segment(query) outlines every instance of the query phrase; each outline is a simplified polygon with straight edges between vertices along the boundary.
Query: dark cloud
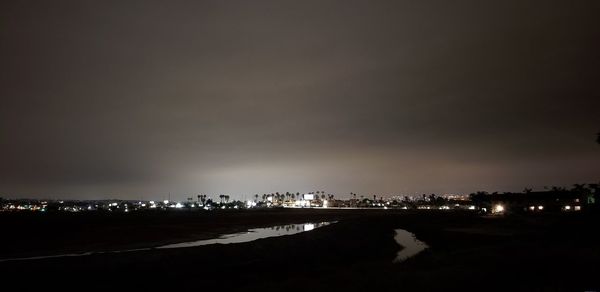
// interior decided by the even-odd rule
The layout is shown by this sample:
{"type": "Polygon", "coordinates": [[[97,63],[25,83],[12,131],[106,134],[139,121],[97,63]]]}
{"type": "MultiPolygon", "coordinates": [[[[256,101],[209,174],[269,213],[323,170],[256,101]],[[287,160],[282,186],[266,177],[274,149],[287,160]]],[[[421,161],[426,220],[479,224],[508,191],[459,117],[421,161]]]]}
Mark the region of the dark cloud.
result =
{"type": "Polygon", "coordinates": [[[10,196],[52,196],[90,198],[113,196],[133,198],[195,193],[231,193],[237,196],[259,192],[326,190],[337,193],[353,192],[468,192],[483,188],[491,190],[519,190],[526,186],[558,185],[598,180],[600,151],[593,140],[600,129],[599,105],[600,31],[598,1],[504,1],[495,4],[478,1],[127,1],[4,1],[0,6],[0,136],[0,193],[10,196]]]}

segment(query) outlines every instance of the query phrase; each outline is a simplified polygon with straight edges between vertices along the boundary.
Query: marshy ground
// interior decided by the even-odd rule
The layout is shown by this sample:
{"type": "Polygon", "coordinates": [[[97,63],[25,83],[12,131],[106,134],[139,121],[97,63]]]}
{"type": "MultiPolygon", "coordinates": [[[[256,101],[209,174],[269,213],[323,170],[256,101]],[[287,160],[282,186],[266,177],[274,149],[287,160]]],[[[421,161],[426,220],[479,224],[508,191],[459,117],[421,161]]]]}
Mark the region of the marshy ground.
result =
{"type": "Polygon", "coordinates": [[[25,279],[28,284],[61,287],[126,287],[177,290],[300,290],[357,291],[374,290],[397,291],[449,290],[504,291],[595,291],[599,290],[600,239],[598,235],[598,214],[584,213],[527,216],[482,217],[476,214],[441,211],[281,209],[207,213],[187,212],[152,212],[124,214],[83,213],[79,214],[0,214],[0,225],[2,232],[0,259],[69,253],[131,249],[217,237],[222,234],[242,232],[248,229],[282,224],[333,221],[337,223],[294,235],[261,239],[243,243],[163,250],[157,250],[37,260],[0,262],[0,272],[3,279],[18,282],[25,279]],[[394,264],[393,259],[401,248],[393,239],[396,228],[408,230],[430,246],[427,250],[402,263],[394,264]]]}

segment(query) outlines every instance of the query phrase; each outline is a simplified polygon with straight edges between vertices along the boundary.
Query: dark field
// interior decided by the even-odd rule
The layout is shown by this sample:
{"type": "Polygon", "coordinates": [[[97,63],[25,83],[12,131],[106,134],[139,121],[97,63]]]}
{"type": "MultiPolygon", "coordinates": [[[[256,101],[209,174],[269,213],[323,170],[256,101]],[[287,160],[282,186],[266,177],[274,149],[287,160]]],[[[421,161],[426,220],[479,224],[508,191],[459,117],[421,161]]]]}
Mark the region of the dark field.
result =
{"type": "Polygon", "coordinates": [[[231,212],[203,213],[182,212],[114,214],[0,214],[1,241],[0,258],[7,258],[93,251],[131,249],[206,238],[214,238],[221,234],[244,231],[250,228],[292,223],[334,221],[338,223],[295,235],[263,239],[245,243],[166,250],[157,250],[38,260],[0,262],[0,277],[3,283],[19,284],[26,288],[43,287],[59,287],[64,289],[121,288],[206,291],[211,290],[325,290],[329,291],[368,290],[411,291],[415,290],[532,291],[599,291],[600,240],[598,236],[598,215],[582,213],[535,216],[480,217],[470,213],[438,212],[409,212],[402,210],[321,210],[285,209],[231,212]],[[395,227],[406,229],[431,246],[428,250],[402,263],[393,265],[392,261],[400,248],[393,239],[395,227]]]}

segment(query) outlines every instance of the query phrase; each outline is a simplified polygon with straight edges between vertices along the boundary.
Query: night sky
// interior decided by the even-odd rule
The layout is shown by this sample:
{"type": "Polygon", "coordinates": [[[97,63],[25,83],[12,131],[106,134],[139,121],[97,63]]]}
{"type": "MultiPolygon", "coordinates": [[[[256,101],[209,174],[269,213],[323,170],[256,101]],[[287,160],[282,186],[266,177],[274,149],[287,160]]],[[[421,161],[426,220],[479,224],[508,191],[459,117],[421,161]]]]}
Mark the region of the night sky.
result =
{"type": "Polygon", "coordinates": [[[248,198],[255,193],[326,191],[342,196],[351,192],[363,194],[467,193],[475,191],[519,191],[525,188],[600,181],[600,147],[595,140],[600,128],[600,1],[347,1],[78,1],[6,1],[0,2],[0,197],[163,199],[170,191],[175,200],[198,194],[231,194],[233,198],[248,198]]]}

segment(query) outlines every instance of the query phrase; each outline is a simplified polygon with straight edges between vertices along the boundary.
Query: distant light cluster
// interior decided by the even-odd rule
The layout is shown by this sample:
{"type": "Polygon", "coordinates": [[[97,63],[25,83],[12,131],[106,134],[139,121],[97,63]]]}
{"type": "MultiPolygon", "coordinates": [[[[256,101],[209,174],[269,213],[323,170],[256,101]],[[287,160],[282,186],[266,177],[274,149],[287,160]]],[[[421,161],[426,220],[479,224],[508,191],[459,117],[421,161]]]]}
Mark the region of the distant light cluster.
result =
{"type": "Polygon", "coordinates": [[[351,193],[349,199],[338,199],[332,194],[326,194],[322,191],[303,194],[297,193],[277,193],[258,195],[254,195],[252,199],[243,201],[237,200],[230,200],[230,195],[217,195],[213,201],[212,196],[204,195],[198,195],[196,199],[190,197],[185,201],[164,200],[160,201],[104,200],[89,201],[75,200],[71,201],[59,200],[34,200],[20,199],[8,200],[0,198],[0,212],[17,212],[21,211],[36,212],[66,212],[70,213],[87,212],[107,212],[126,213],[138,211],[155,210],[209,211],[216,210],[233,210],[263,208],[328,208],[351,209],[368,209],[433,210],[462,210],[484,214],[501,215],[509,213],[571,212],[585,210],[584,205],[595,204],[597,192],[576,190],[569,191],[561,190],[560,192],[554,191],[515,193],[491,194],[480,192],[468,195],[446,194],[448,195],[423,194],[419,196],[385,196],[379,195],[365,196],[351,193]]]}

